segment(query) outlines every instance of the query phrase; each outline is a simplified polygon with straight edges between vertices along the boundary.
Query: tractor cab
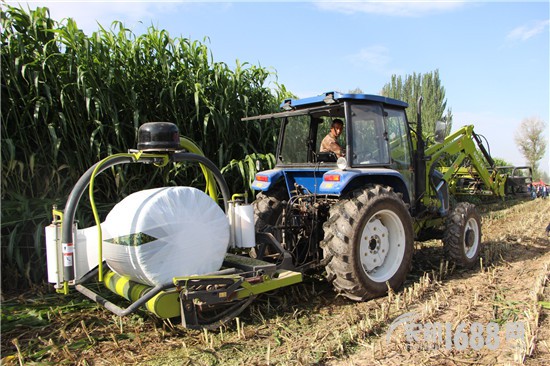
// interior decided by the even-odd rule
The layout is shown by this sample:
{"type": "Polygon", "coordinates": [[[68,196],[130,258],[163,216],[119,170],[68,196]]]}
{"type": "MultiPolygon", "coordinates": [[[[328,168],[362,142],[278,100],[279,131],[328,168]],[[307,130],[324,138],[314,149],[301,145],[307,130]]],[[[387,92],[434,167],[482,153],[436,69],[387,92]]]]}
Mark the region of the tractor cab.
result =
{"type": "Polygon", "coordinates": [[[356,94],[344,94],[337,92],[328,92],[316,97],[284,100],[280,105],[283,112],[244,119],[281,119],[281,126],[276,155],[276,164],[275,169],[258,173],[253,184],[254,190],[267,191],[275,181],[284,178],[289,192],[303,190],[309,193],[339,195],[369,183],[380,183],[400,187],[396,189],[408,197],[413,197],[412,148],[411,138],[405,111],[408,104],[401,101],[376,95],[356,94]],[[344,121],[343,131],[337,140],[343,153],[337,154],[331,151],[322,151],[321,144],[324,137],[331,131],[331,124],[337,119],[344,121]]]}

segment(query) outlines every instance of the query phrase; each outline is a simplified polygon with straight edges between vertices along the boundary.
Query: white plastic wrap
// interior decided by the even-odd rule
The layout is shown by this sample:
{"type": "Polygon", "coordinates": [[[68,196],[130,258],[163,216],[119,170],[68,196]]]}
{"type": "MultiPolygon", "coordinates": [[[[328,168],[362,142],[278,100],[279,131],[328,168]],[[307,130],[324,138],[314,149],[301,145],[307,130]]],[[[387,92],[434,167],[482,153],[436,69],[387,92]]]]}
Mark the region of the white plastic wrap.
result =
{"type": "MultiPolygon", "coordinates": [[[[78,229],[75,224],[73,231],[75,237],[74,242],[74,255],[75,279],[79,279],[81,278],[92,269],[98,265],[99,261],[98,230],[97,226],[90,227],[82,229],[78,229]]],[[[104,229],[102,224],[103,235],[105,235],[104,229]]]]}
{"type": "Polygon", "coordinates": [[[192,187],[169,187],[141,191],[131,194],[116,205],[111,211],[102,225],[103,233],[103,255],[110,268],[120,275],[127,276],[133,280],[147,285],[170,284],[174,276],[198,275],[220,270],[228,246],[230,233],[228,220],[222,209],[205,193],[192,187]]]}

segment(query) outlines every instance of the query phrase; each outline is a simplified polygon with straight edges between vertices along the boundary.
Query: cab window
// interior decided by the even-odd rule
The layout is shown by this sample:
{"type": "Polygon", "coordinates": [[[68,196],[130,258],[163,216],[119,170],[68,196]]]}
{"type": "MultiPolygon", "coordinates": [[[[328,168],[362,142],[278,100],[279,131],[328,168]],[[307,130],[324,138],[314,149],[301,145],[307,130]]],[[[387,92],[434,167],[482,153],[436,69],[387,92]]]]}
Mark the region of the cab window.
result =
{"type": "Polygon", "coordinates": [[[307,163],[307,155],[308,139],[310,123],[310,117],[307,115],[289,117],[285,126],[282,148],[278,158],[281,164],[286,164],[307,163]]]}
{"type": "Polygon", "coordinates": [[[359,165],[384,164],[389,164],[388,147],[382,115],[382,108],[378,105],[351,105],[352,123],[352,165],[359,165]]]}
{"type": "Polygon", "coordinates": [[[385,119],[390,152],[392,163],[396,163],[408,167],[411,163],[411,149],[408,136],[408,128],[404,110],[386,109],[386,117],[385,119]]]}

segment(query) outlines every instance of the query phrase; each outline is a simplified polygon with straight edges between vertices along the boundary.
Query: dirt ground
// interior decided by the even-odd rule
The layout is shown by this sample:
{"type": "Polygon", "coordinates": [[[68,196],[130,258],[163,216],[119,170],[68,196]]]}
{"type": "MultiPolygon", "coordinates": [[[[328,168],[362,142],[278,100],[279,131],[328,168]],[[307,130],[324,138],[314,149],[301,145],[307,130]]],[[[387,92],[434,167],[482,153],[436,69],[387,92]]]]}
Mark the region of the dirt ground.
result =
{"type": "Polygon", "coordinates": [[[550,240],[543,231],[550,221],[550,198],[515,204],[482,206],[483,246],[480,265],[468,270],[458,269],[442,260],[441,242],[416,243],[412,270],[402,290],[379,299],[358,303],[337,297],[321,276],[307,278],[304,283],[286,288],[272,295],[258,298],[239,318],[216,331],[195,331],[183,329],[177,323],[159,320],[143,311],[124,318],[118,318],[96,304],[85,300],[77,293],[66,297],[40,287],[24,294],[6,294],[2,304],[1,365],[42,364],[97,365],[328,365],[332,366],[373,365],[550,365],[550,240]]]}

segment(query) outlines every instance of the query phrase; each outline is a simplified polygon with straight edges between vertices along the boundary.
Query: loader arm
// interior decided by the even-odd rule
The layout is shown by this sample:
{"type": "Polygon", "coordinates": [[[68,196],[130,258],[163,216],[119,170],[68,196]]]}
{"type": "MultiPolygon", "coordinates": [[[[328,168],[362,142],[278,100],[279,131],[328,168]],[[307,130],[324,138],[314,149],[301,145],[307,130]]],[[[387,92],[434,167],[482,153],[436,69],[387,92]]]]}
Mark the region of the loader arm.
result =
{"type": "MultiPolygon", "coordinates": [[[[456,156],[450,166],[440,170],[443,175],[442,180],[448,183],[451,191],[456,183],[457,175],[465,160],[469,160],[470,166],[475,172],[477,176],[483,183],[485,187],[495,195],[504,198],[506,193],[505,189],[507,174],[498,174],[494,166],[494,162],[483,145],[479,137],[473,130],[474,125],[468,125],[461,128],[449,136],[441,143],[433,145],[426,149],[426,178],[429,182],[430,175],[437,166],[438,162],[445,155],[456,156]]],[[[426,200],[436,195],[438,187],[429,186],[426,200]]]]}

